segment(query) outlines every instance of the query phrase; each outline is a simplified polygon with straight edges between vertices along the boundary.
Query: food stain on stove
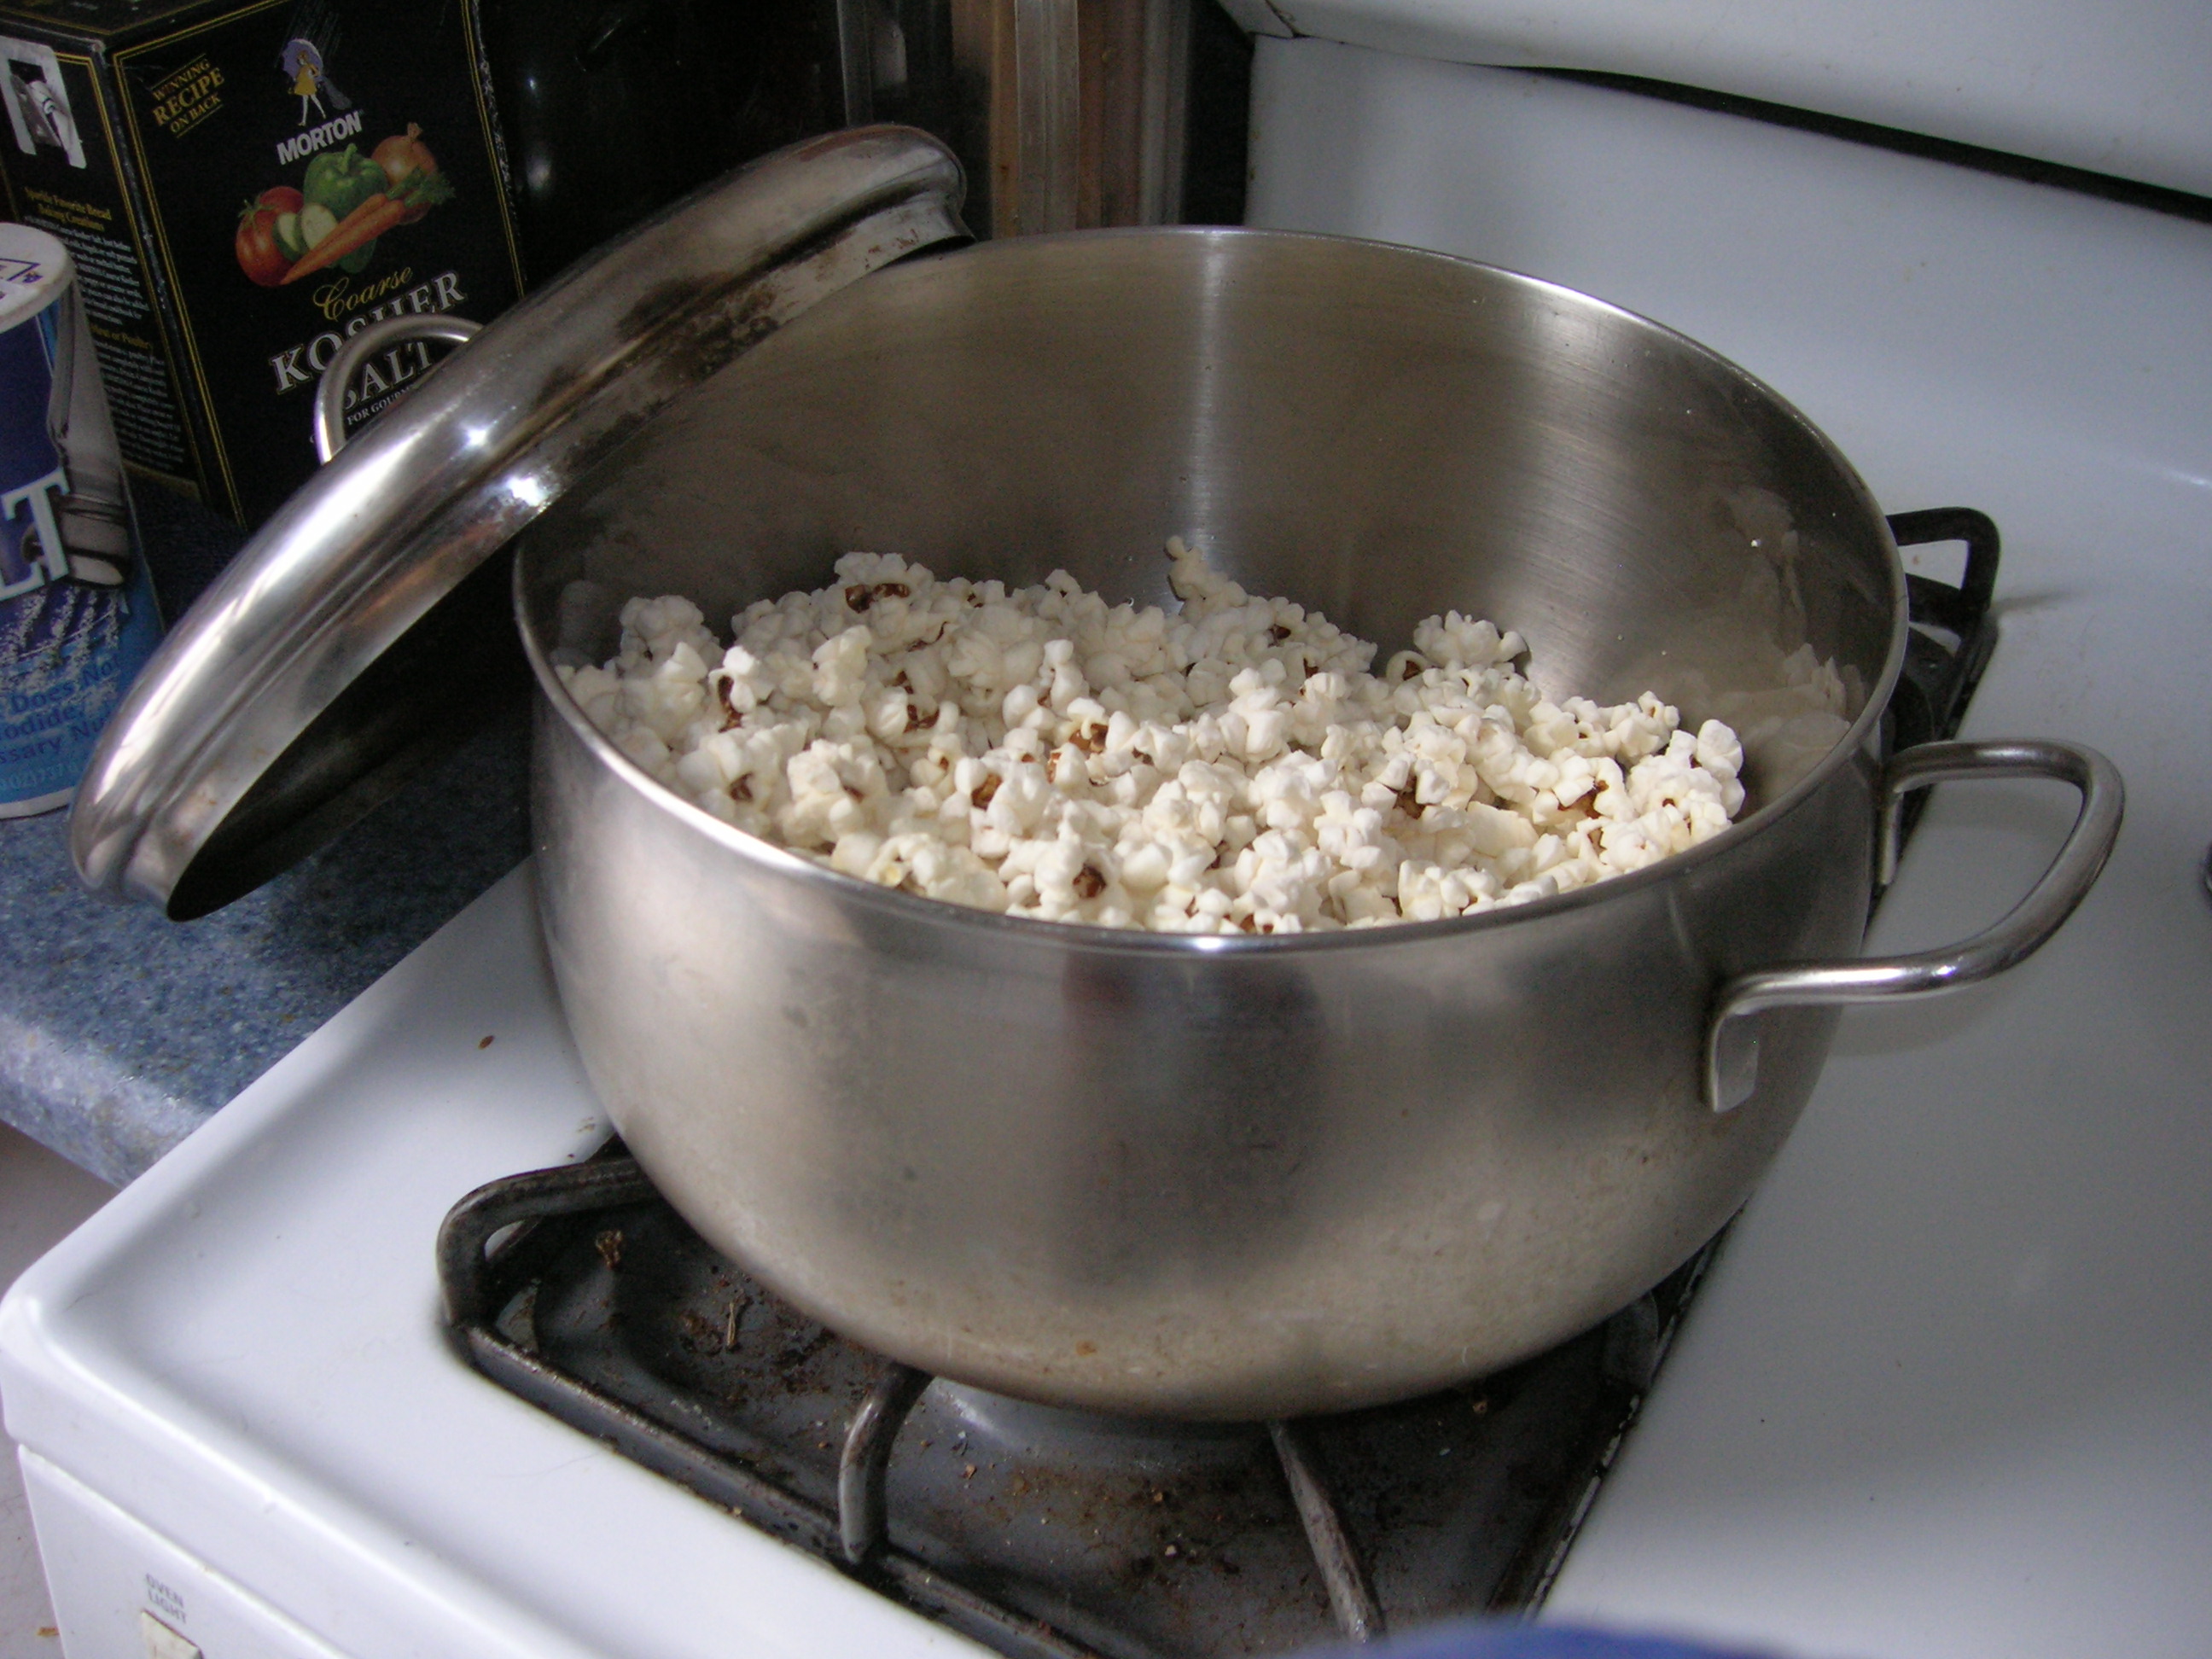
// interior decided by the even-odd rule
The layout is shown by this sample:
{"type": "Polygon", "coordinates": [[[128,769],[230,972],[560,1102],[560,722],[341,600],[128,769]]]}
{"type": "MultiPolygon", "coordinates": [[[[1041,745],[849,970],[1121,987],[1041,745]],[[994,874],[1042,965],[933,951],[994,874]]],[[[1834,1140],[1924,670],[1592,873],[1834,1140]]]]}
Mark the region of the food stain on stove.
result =
{"type": "Polygon", "coordinates": [[[789,1342],[776,1352],[770,1362],[772,1368],[779,1372],[787,1374],[798,1370],[837,1340],[835,1334],[823,1328],[814,1327],[811,1331],[789,1342]]]}
{"type": "Polygon", "coordinates": [[[725,1328],[702,1313],[688,1308],[678,1310],[677,1318],[684,1334],[678,1340],[693,1352],[710,1355],[726,1352],[735,1346],[734,1307],[727,1327],[728,1335],[726,1340],[725,1328]]]}

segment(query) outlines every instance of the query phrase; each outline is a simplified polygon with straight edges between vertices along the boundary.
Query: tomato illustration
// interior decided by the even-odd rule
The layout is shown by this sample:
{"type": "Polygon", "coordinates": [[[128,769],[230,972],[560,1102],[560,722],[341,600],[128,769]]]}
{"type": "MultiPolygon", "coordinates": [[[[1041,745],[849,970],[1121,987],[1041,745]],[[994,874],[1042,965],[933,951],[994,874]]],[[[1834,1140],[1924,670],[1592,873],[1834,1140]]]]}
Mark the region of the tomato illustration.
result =
{"type": "Polygon", "coordinates": [[[263,191],[258,198],[242,206],[234,238],[235,252],[241,269],[251,280],[261,286],[279,285],[294,261],[278,244],[276,228],[280,217],[298,213],[304,201],[300,191],[287,186],[275,186],[263,191]]]}

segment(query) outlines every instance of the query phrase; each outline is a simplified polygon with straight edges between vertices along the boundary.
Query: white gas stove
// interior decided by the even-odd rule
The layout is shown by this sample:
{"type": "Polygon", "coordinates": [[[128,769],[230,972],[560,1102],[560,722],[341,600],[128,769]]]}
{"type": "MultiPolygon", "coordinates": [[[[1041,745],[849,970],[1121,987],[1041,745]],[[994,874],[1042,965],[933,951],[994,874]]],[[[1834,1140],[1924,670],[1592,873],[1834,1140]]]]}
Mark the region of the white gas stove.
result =
{"type": "MultiPolygon", "coordinates": [[[[1650,1398],[1553,1585],[1546,1612],[1869,1658],[2202,1654],[2212,1609],[2212,1123],[2200,1054],[2212,1020],[2212,917],[2199,866],[2212,831],[2212,226],[1613,89],[1299,40],[1261,43],[1251,222],[1372,236],[1460,252],[1582,288],[1684,330],[1759,374],[1831,433],[1891,512],[1964,502],[2002,526],[2001,645],[1967,719],[1967,735],[2048,734],[2104,749],[2128,778],[2129,819],[2102,884],[2044,953],[1988,988],[1913,1009],[1850,1013],[1814,1103],[1699,1292],[1650,1398]]],[[[0,1314],[0,1370],[69,1656],[677,1656],[981,1651],[501,1391],[465,1363],[442,1322],[433,1244],[448,1206],[483,1181],[589,1155],[605,1129],[566,1040],[536,939],[526,868],[495,890],[256,1084],[22,1279],[0,1314]]],[[[2027,783],[1939,791],[1869,943],[1882,951],[1943,942],[1995,917],[2034,878],[2072,817],[2071,797],[2027,783]]]]}

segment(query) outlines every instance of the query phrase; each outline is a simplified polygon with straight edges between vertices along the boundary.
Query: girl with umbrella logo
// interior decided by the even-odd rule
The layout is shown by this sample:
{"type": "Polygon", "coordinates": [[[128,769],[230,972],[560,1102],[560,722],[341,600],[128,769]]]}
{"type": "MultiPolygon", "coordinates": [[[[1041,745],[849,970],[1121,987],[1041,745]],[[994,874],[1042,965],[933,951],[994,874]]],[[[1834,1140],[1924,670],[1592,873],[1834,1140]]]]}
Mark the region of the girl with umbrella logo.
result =
{"type": "Polygon", "coordinates": [[[327,119],[328,111],[323,101],[320,89],[325,80],[322,54],[312,42],[301,39],[288,40],[280,55],[280,69],[291,80],[293,94],[301,99],[300,126],[308,125],[308,111],[311,102],[318,115],[327,119]]]}

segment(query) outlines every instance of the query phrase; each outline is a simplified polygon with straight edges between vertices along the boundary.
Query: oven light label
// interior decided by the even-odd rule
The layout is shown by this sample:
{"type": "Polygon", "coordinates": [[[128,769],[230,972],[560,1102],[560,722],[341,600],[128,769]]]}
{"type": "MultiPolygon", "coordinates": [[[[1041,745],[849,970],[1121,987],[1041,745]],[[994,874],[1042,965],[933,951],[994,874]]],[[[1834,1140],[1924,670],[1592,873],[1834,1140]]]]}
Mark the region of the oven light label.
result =
{"type": "Polygon", "coordinates": [[[166,1619],[183,1623],[186,1617],[185,1606],[180,1595],[149,1573],[144,1576],[144,1586],[148,1605],[155,1612],[166,1619]]]}

